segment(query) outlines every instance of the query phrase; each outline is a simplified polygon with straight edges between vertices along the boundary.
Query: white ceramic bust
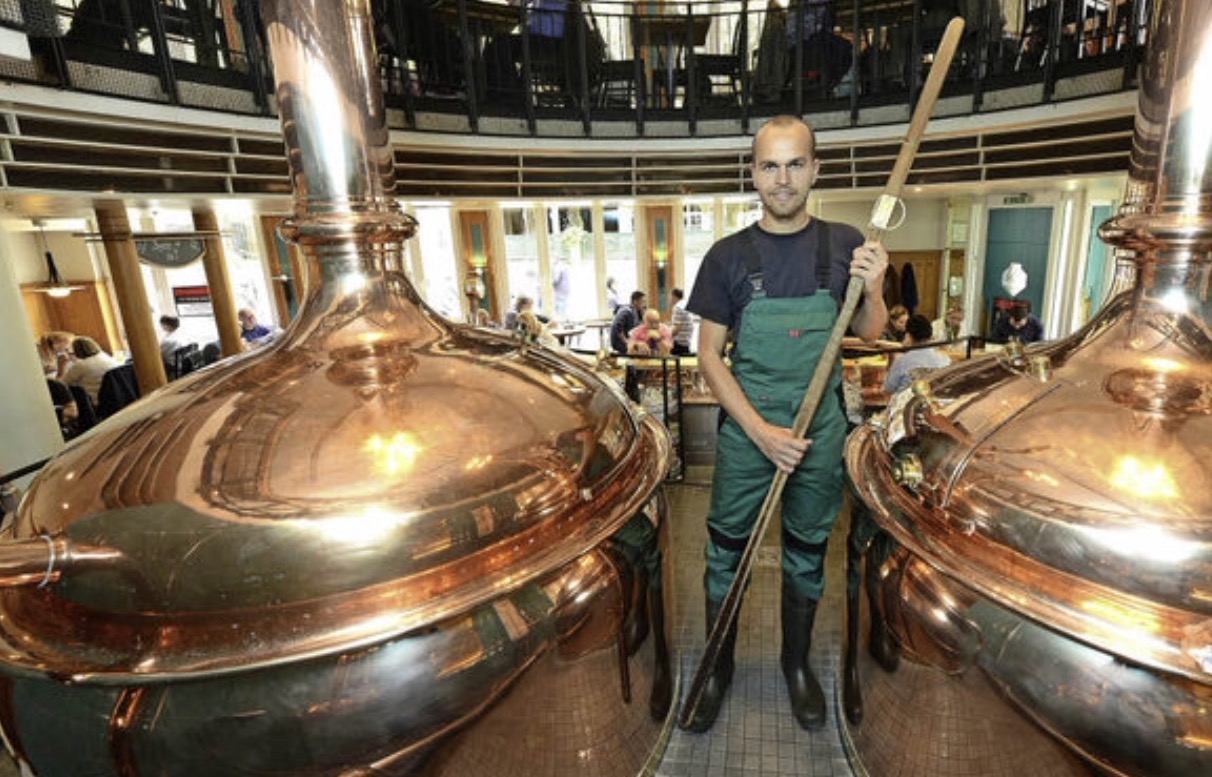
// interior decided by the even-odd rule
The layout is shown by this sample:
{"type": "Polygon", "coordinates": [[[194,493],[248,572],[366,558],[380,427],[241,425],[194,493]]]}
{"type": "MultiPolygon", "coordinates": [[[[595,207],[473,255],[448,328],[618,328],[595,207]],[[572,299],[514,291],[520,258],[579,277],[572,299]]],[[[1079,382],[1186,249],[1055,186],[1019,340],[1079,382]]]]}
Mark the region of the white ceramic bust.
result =
{"type": "Polygon", "coordinates": [[[1019,262],[1012,262],[1003,273],[1001,277],[1001,284],[1003,289],[1012,297],[1016,296],[1026,288],[1028,284],[1028,275],[1019,262]]]}

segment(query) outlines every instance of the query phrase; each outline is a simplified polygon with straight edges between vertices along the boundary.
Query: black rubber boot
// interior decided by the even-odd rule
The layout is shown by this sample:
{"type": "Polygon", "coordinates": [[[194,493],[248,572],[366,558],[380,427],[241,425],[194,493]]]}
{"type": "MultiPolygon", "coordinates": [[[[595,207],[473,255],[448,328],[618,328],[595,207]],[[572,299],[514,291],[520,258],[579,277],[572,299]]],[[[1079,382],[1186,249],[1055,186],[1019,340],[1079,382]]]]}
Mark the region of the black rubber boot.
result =
{"type": "Polygon", "coordinates": [[[648,611],[654,650],[655,663],[653,681],[649,701],[650,713],[654,720],[664,720],[670,709],[672,702],[673,685],[671,663],[665,627],[665,614],[662,588],[650,585],[647,592],[648,611]]]}
{"type": "MultiPolygon", "coordinates": [[[[693,717],[684,728],[695,733],[703,733],[710,729],[718,716],[734,673],[734,656],[737,628],[735,619],[727,632],[723,642],[714,668],[705,686],[698,706],[693,717]]],[[[722,602],[706,599],[707,629],[708,635],[720,612],[722,602]]]]}
{"type": "Polygon", "coordinates": [[[781,606],[783,638],[781,662],[789,692],[793,714],[800,727],[810,731],[822,728],[826,721],[825,696],[809,665],[809,657],[812,630],[818,602],[798,594],[784,581],[781,606]]]}

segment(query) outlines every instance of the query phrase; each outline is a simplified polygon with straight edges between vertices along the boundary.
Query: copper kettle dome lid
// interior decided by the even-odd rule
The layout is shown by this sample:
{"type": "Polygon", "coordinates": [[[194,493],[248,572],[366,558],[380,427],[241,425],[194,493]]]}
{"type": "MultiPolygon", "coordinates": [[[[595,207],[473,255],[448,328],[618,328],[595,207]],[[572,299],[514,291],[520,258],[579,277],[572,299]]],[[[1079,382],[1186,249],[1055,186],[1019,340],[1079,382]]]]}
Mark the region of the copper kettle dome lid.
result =
{"type": "Polygon", "coordinates": [[[1117,215],[1101,229],[1104,239],[1116,246],[1128,283],[1087,326],[1066,339],[991,356],[933,373],[896,397],[881,424],[860,430],[847,445],[847,465],[876,518],[899,542],[983,595],[1052,628],[1129,659],[1207,682],[1212,678],[1212,458],[1212,264],[1212,146],[1204,103],[1212,81],[1212,4],[1169,1],[1158,6],[1142,81],[1127,199],[1117,215]]]}
{"type": "Polygon", "coordinates": [[[290,25],[267,14],[297,195],[291,234],[302,247],[312,276],[300,314],[280,340],[264,350],[185,378],[132,406],[69,447],[40,473],[0,546],[0,569],[11,584],[0,589],[0,659],[12,667],[103,683],[245,669],[370,645],[452,616],[511,591],[576,558],[640,511],[665,476],[671,452],[667,433],[654,419],[641,419],[620,390],[579,361],[501,334],[450,324],[424,306],[401,271],[404,240],[415,228],[390,197],[391,159],[378,96],[350,53],[368,47],[365,3],[315,3],[305,11],[292,8],[290,25]],[[318,72],[341,100],[324,102],[318,72]],[[44,553],[45,572],[27,561],[44,553]],[[370,106],[355,104],[361,89],[370,96],[370,106]],[[322,165],[321,152],[339,158],[322,165]]]}

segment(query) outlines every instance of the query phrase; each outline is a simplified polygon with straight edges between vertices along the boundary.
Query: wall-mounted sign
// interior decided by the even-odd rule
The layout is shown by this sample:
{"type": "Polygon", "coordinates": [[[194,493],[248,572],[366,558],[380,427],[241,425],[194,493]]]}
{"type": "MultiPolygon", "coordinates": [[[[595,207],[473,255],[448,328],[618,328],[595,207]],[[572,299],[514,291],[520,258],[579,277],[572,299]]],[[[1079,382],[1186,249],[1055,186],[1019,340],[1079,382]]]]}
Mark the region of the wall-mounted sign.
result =
{"type": "Polygon", "coordinates": [[[139,257],[147,263],[167,268],[176,268],[185,266],[201,258],[205,251],[205,242],[200,239],[166,239],[145,238],[136,240],[136,247],[139,257]]]}
{"type": "Polygon", "coordinates": [[[184,317],[213,317],[213,306],[210,292],[208,286],[202,285],[200,286],[187,286],[173,287],[172,291],[174,302],[178,315],[184,317]]]}

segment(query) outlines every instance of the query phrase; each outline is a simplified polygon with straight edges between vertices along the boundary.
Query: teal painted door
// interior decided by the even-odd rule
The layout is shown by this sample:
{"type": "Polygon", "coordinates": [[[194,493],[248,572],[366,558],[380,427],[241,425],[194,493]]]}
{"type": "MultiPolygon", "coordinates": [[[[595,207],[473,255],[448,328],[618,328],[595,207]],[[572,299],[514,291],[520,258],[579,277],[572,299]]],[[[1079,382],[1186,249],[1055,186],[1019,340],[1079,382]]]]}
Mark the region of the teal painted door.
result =
{"type": "Polygon", "coordinates": [[[1043,319],[1043,292],[1047,273],[1053,213],[1052,207],[990,209],[985,256],[984,281],[982,291],[985,308],[983,312],[983,330],[987,335],[992,325],[992,315],[994,299],[1011,297],[1002,287],[1002,275],[1012,262],[1018,262],[1027,273],[1028,285],[1014,298],[1029,301],[1033,313],[1043,319]]]}

